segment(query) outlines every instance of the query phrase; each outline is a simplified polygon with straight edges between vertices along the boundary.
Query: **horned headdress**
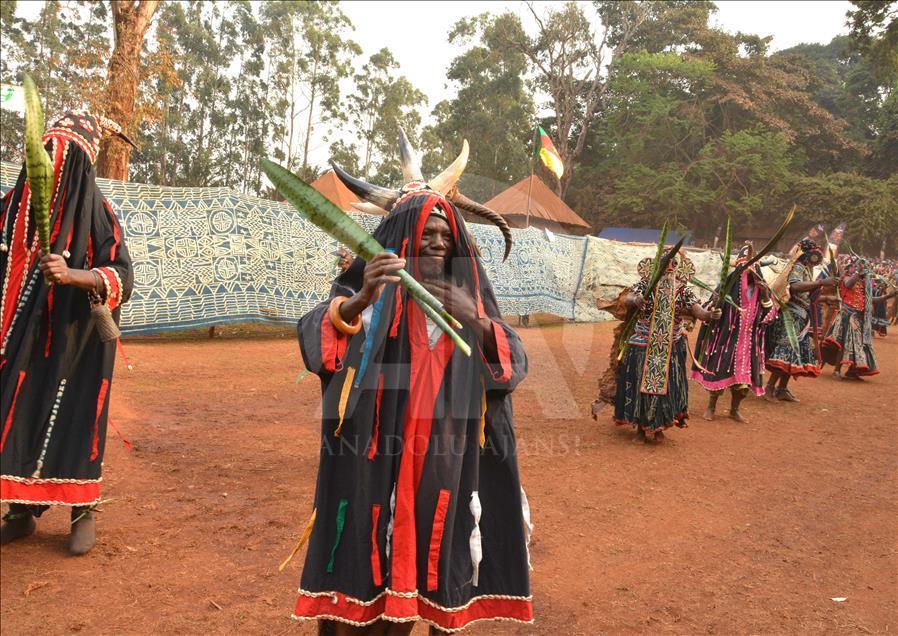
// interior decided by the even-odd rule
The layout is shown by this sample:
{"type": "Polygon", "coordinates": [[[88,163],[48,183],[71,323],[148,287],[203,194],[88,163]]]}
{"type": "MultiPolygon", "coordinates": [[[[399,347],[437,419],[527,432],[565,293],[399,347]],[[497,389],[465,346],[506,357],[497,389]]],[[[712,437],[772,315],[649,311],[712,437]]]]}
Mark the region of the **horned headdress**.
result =
{"type": "Polygon", "coordinates": [[[457,158],[439,174],[428,181],[423,178],[419,155],[412,146],[404,130],[400,128],[399,142],[402,174],[406,184],[398,190],[371,184],[348,174],[337,165],[332,163],[335,173],[348,189],[364,201],[352,205],[361,211],[369,213],[388,214],[396,204],[408,197],[427,191],[436,193],[452,203],[460,210],[474,214],[496,225],[502,233],[505,241],[504,259],[508,257],[512,246],[512,237],[510,228],[504,218],[496,212],[470,199],[458,191],[457,183],[467,164],[469,153],[468,141],[464,140],[461,152],[457,158]]]}

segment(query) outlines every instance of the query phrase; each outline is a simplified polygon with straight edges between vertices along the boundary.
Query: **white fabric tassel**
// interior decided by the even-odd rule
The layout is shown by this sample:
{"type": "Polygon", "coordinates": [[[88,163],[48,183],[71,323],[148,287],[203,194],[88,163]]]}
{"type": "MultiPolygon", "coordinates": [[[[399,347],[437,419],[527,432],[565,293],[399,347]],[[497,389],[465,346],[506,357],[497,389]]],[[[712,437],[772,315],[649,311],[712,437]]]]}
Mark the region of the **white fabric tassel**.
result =
{"type": "Polygon", "coordinates": [[[527,554],[528,566],[531,571],[533,570],[532,564],[530,560],[530,553],[529,548],[532,532],[534,527],[531,521],[531,516],[529,503],[525,492],[522,485],[521,490],[522,514],[525,531],[527,554]]]}
{"type": "Polygon", "coordinates": [[[389,563],[391,551],[391,541],[394,525],[394,516],[396,501],[396,486],[395,483],[391,494],[390,507],[390,516],[386,532],[386,539],[385,552],[387,560],[389,563]]]}
{"type": "Polygon", "coordinates": [[[471,496],[470,505],[470,510],[474,520],[474,527],[471,533],[469,542],[473,569],[473,586],[477,587],[479,582],[479,566],[483,556],[481,531],[479,526],[482,510],[480,499],[477,491],[473,491],[471,496]]]}

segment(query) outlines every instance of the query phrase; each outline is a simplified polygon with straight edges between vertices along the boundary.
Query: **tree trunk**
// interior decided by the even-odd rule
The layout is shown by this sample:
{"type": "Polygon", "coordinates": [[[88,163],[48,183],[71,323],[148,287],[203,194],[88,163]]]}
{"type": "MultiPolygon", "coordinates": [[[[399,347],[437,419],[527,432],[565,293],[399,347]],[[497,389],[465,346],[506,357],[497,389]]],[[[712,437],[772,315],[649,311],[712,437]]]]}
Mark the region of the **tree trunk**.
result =
{"type": "MultiPolygon", "coordinates": [[[[114,23],[115,45],[108,67],[107,88],[103,99],[105,115],[118,123],[126,131],[132,131],[139,76],[140,54],[144,37],[154,14],[160,4],[159,0],[112,0],[111,5],[114,23]]],[[[127,181],[131,147],[117,137],[108,137],[102,141],[97,170],[98,176],[127,181]]]]}

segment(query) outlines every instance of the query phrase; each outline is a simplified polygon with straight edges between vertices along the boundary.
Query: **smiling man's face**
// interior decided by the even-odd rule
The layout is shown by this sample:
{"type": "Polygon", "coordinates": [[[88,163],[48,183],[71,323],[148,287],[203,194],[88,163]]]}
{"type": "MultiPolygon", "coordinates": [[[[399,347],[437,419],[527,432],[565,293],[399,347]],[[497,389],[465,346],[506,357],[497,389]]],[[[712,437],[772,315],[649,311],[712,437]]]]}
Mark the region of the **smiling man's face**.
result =
{"type": "Polygon", "coordinates": [[[454,247],[453,235],[447,221],[436,215],[431,215],[425,225],[418,248],[419,260],[419,268],[423,279],[439,279],[443,274],[447,260],[450,256],[454,247]]]}

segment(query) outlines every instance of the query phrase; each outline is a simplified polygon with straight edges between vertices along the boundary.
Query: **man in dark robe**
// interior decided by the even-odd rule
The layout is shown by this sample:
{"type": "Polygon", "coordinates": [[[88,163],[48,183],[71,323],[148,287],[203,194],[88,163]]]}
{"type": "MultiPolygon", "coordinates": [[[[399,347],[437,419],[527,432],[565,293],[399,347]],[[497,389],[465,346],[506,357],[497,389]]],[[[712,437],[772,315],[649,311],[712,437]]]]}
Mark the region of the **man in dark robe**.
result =
{"type": "MultiPolygon", "coordinates": [[[[518,473],[510,393],[526,374],[527,360],[518,336],[500,317],[495,296],[450,190],[456,178],[423,183],[418,170],[403,166],[406,176],[416,180],[377,202],[389,212],[373,235],[387,251],[368,262],[359,259],[334,282],[329,299],[300,320],[299,342],[306,367],[321,377],[323,401],[320,463],[308,549],[293,618],[336,622],[337,634],[366,625],[390,634],[409,633],[418,619],[442,630],[458,630],[475,621],[492,619],[531,622],[532,610],[529,581],[529,508],[518,473]],[[397,282],[396,271],[403,267],[424,284],[464,326],[460,333],[474,351],[467,357],[425,314],[397,282]]],[[[354,192],[365,199],[375,188],[337,172],[354,192]]]]}
{"type": "Polygon", "coordinates": [[[120,223],[95,183],[94,164],[104,129],[120,132],[112,121],[85,113],[68,113],[42,137],[54,169],[53,196],[50,209],[51,254],[40,255],[37,229],[30,208],[30,191],[23,168],[15,187],[4,196],[0,213],[0,278],[3,284],[0,305],[0,419],[0,500],[10,505],[2,527],[2,544],[33,534],[36,518],[51,505],[72,507],[72,527],[69,546],[71,554],[85,554],[95,544],[95,520],[90,509],[100,501],[101,473],[116,343],[114,338],[104,341],[98,328],[102,318],[118,320],[120,305],[129,298],[134,278],[120,223]]]}

